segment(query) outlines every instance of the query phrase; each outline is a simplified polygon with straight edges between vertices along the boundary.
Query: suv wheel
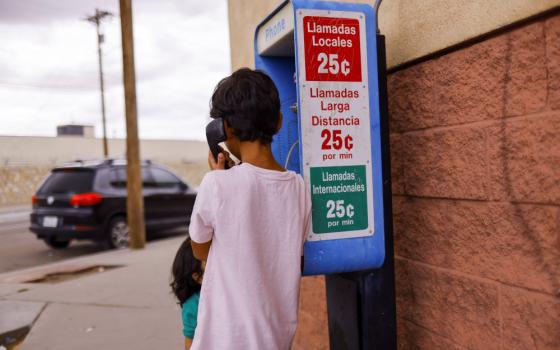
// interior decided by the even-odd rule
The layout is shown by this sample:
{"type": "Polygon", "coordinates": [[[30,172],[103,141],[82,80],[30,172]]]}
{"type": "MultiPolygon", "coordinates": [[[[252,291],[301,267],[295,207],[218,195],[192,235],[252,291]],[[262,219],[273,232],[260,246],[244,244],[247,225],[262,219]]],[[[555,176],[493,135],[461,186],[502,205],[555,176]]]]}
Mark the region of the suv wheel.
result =
{"type": "Polygon", "coordinates": [[[128,228],[127,222],[125,217],[120,216],[113,218],[110,222],[109,227],[109,231],[108,244],[110,248],[116,249],[120,249],[127,248],[129,243],[128,228]]]}
{"type": "Polygon", "coordinates": [[[55,236],[50,237],[45,239],[45,243],[50,247],[56,249],[64,249],[68,247],[70,243],[70,240],[66,240],[60,239],[55,236]]]}

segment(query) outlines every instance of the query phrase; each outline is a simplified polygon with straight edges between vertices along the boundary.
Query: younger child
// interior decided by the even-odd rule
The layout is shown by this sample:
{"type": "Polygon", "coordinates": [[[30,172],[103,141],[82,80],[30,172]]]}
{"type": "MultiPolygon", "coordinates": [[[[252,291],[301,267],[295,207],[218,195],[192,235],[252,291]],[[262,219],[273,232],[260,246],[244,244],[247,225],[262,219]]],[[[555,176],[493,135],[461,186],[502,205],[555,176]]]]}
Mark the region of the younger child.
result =
{"type": "Polygon", "coordinates": [[[187,238],[180,246],[175,257],[172,268],[172,281],[170,285],[182,308],[183,333],[185,337],[185,349],[189,350],[192,342],[197,324],[198,305],[202,280],[203,270],[202,262],[194,257],[192,251],[190,238],[187,238]]]}

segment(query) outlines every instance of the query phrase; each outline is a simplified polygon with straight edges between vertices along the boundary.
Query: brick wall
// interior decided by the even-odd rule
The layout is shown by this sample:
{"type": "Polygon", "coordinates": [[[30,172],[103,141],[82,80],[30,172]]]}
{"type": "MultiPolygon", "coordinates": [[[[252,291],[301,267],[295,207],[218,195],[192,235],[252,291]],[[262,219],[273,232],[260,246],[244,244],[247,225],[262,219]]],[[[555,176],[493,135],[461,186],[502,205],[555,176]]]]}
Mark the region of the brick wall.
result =
{"type": "Polygon", "coordinates": [[[396,72],[389,77],[396,264],[399,349],[560,349],[560,15],[542,19],[474,45],[396,72]]]}
{"type": "Polygon", "coordinates": [[[301,285],[298,320],[298,326],[293,345],[292,350],[325,350],[329,349],[328,332],[328,326],[326,306],[326,293],[324,277],[320,276],[309,276],[302,279],[301,285]]]}

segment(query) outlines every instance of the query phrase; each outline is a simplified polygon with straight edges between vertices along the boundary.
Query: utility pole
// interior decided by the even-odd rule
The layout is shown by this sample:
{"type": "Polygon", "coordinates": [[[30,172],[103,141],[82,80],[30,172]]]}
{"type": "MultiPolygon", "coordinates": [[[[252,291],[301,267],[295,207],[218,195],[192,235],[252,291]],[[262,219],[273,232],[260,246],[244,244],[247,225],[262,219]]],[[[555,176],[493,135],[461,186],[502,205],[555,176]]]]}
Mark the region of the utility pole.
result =
{"type": "Polygon", "coordinates": [[[135,81],[132,14],[131,0],[120,0],[120,7],[123,61],[123,73],[125,100],[126,124],[127,186],[127,217],[129,232],[129,246],[133,249],[144,249],[145,241],[144,210],[141,175],[140,155],[139,146],[137,122],[137,111],[135,81]]]}
{"type": "Polygon", "coordinates": [[[108,156],[108,148],[106,130],[105,100],[104,95],[104,82],[103,77],[102,54],[102,50],[101,45],[104,41],[104,35],[100,33],[100,24],[103,18],[112,16],[111,12],[95,9],[95,14],[87,17],[86,20],[96,25],[97,32],[98,46],[99,77],[100,82],[101,100],[102,121],[103,135],[103,153],[105,158],[109,157],[108,156]]]}

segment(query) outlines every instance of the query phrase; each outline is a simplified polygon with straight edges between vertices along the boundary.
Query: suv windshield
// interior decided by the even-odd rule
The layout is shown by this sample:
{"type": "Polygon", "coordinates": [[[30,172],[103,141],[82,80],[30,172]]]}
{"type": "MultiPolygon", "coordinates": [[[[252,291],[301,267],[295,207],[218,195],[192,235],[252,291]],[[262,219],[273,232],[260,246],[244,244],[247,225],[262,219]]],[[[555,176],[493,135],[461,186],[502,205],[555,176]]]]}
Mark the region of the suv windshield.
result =
{"type": "Polygon", "coordinates": [[[40,194],[73,193],[81,193],[90,192],[92,188],[94,173],[93,171],[87,171],[71,169],[66,170],[61,170],[53,171],[41,187],[38,192],[40,194]]]}

